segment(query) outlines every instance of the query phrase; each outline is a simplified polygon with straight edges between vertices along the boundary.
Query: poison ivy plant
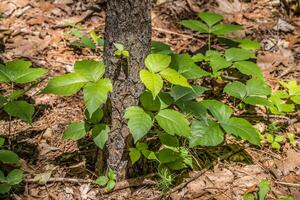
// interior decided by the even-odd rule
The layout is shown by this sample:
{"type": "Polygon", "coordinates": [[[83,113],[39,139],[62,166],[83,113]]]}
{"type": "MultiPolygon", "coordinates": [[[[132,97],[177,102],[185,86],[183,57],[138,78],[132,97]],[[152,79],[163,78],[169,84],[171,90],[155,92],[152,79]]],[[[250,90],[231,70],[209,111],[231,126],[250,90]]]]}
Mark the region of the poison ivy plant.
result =
{"type": "Polygon", "coordinates": [[[115,187],[116,181],[116,174],[113,170],[109,168],[107,175],[101,176],[98,177],[95,182],[96,184],[104,187],[105,186],[108,191],[114,190],[112,189],[115,187]]]}
{"type": "Polygon", "coordinates": [[[82,26],[73,24],[71,23],[66,23],[72,27],[72,28],[68,33],[77,39],[74,40],[76,41],[72,41],[71,44],[73,46],[81,48],[89,48],[95,50],[97,50],[99,47],[100,49],[104,46],[104,42],[103,38],[96,34],[95,30],[91,30],[91,31],[87,33],[82,26]]]}
{"type": "Polygon", "coordinates": [[[252,105],[259,105],[270,106],[272,105],[270,101],[269,101],[267,97],[271,94],[271,89],[263,80],[259,79],[250,79],[245,84],[238,81],[229,83],[224,87],[224,92],[230,95],[243,101],[244,103],[252,105]]]}
{"type": "Polygon", "coordinates": [[[190,143],[190,147],[194,147],[198,145],[205,146],[215,146],[223,142],[224,138],[224,130],[227,134],[231,134],[237,137],[246,140],[255,145],[260,145],[260,137],[258,131],[246,120],[242,118],[231,117],[233,110],[228,106],[218,101],[214,100],[205,100],[200,103],[209,111],[205,114],[207,115],[209,114],[214,118],[212,119],[205,117],[203,121],[195,120],[192,124],[192,134],[189,139],[190,143]]]}
{"type": "Polygon", "coordinates": [[[85,122],[76,122],[69,125],[66,129],[64,134],[64,138],[67,139],[78,140],[86,136],[86,135],[90,130],[92,133],[92,137],[95,143],[99,148],[103,149],[106,142],[108,138],[109,128],[107,125],[101,123],[103,116],[102,105],[106,102],[108,95],[112,90],[112,84],[110,80],[106,78],[102,78],[105,72],[105,68],[103,62],[91,60],[83,60],[81,61],[77,61],[74,66],[74,72],[60,76],[54,78],[50,80],[47,86],[43,91],[45,93],[51,93],[64,96],[69,96],[74,94],[83,88],[83,97],[86,110],[85,113],[86,118],[85,122]]]}
{"type": "MultiPolygon", "coordinates": [[[[23,175],[23,171],[19,169],[15,169],[11,170],[10,171],[6,170],[6,174],[5,176],[5,171],[2,169],[0,169],[0,194],[4,194],[9,192],[13,186],[17,185],[22,181],[23,175]]],[[[1,143],[0,144],[0,163],[7,164],[11,165],[15,167],[18,167],[20,163],[20,160],[17,154],[12,151],[4,149],[4,142],[5,142],[4,138],[0,138],[1,143]]]]}
{"type": "Polygon", "coordinates": [[[167,55],[161,54],[150,54],[146,57],[145,61],[145,65],[148,70],[144,69],[143,68],[140,72],[140,77],[146,88],[152,92],[153,98],[155,98],[162,89],[163,87],[163,79],[167,80],[169,83],[182,86],[185,87],[191,87],[186,78],[179,73],[175,70],[171,68],[169,68],[169,66],[171,62],[171,57],[167,55]]]}
{"type": "Polygon", "coordinates": [[[296,81],[292,81],[288,82],[280,82],[280,83],[284,88],[286,90],[278,90],[271,95],[269,99],[272,103],[272,105],[268,107],[273,114],[282,114],[290,112],[293,112],[298,105],[300,105],[300,87],[297,83],[296,81]]]}
{"type": "Polygon", "coordinates": [[[32,123],[32,118],[35,112],[35,109],[33,105],[24,100],[24,95],[31,89],[35,86],[34,81],[36,81],[47,73],[47,70],[42,68],[31,68],[32,63],[28,61],[20,60],[14,60],[6,63],[4,65],[0,64],[0,83],[10,84],[11,89],[10,94],[6,96],[0,96],[0,107],[10,116],[19,118],[24,121],[28,123],[32,123]],[[28,84],[33,83],[25,90],[15,90],[14,86],[17,84],[28,84]]]}
{"type": "Polygon", "coordinates": [[[210,47],[210,39],[211,41],[210,35],[212,34],[217,36],[226,35],[231,33],[242,29],[242,27],[238,25],[230,24],[225,24],[219,23],[223,20],[223,16],[210,12],[201,12],[203,13],[198,13],[198,17],[202,20],[183,20],[179,23],[186,27],[194,31],[196,31],[200,33],[205,33],[209,35],[208,39],[209,49],[210,47]]]}

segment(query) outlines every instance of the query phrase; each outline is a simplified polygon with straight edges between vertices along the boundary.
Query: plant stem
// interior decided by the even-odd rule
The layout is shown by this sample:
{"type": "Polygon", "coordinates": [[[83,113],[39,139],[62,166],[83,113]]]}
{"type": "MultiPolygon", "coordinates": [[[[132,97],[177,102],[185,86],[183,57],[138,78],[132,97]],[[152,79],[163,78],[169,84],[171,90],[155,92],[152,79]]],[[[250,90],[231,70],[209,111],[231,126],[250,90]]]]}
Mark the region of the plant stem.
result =
{"type": "Polygon", "coordinates": [[[211,34],[209,32],[208,37],[208,49],[211,50],[211,34]]]}
{"type": "MultiPolygon", "coordinates": [[[[9,125],[8,130],[9,128],[8,133],[8,144],[10,150],[11,148],[11,140],[10,136],[11,138],[12,128],[11,122],[12,118],[10,114],[9,117],[9,122],[8,127],[9,125]]],[[[11,88],[12,92],[11,93],[15,92],[14,91],[14,86],[13,81],[11,84],[11,88]]]]}

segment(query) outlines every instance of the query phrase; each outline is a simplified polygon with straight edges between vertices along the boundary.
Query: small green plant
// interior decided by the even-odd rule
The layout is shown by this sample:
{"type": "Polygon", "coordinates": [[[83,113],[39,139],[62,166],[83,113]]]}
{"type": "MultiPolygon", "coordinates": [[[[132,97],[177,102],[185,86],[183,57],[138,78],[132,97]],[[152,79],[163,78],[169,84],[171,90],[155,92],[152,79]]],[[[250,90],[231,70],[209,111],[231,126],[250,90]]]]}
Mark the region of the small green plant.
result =
{"type": "Polygon", "coordinates": [[[294,111],[296,106],[300,104],[300,87],[297,83],[296,81],[291,81],[289,82],[280,82],[281,86],[283,86],[285,90],[278,90],[272,94],[270,98],[269,98],[272,103],[272,104],[269,109],[274,114],[282,114],[292,112],[294,111]]]}
{"type": "Polygon", "coordinates": [[[96,184],[104,187],[105,186],[108,191],[114,190],[112,189],[115,187],[116,181],[116,176],[115,172],[111,169],[109,169],[107,175],[103,176],[99,176],[95,182],[96,184]]]}
{"type": "Polygon", "coordinates": [[[160,179],[157,184],[158,189],[164,192],[169,190],[173,184],[174,180],[174,175],[171,174],[170,170],[166,169],[168,168],[164,168],[160,170],[159,171],[158,176],[159,174],[160,179]]]}
{"type": "MultiPolygon", "coordinates": [[[[17,185],[22,181],[23,175],[23,171],[17,168],[9,171],[8,170],[0,169],[0,194],[4,194],[9,192],[13,186],[17,185]]],[[[20,162],[20,160],[17,154],[12,151],[5,149],[4,148],[5,139],[0,137],[0,161],[3,165],[3,166],[7,165],[17,167],[19,166],[20,162]]],[[[11,167],[10,168],[7,169],[11,169],[11,167]]]]}
{"type": "Polygon", "coordinates": [[[263,200],[265,199],[267,194],[269,193],[270,189],[270,181],[266,180],[262,180],[259,184],[258,192],[253,194],[254,193],[246,193],[243,198],[245,200],[252,200],[256,199],[254,197],[255,195],[257,200],[263,200]]]}
{"type": "Polygon", "coordinates": [[[47,70],[40,68],[31,68],[32,63],[28,61],[20,60],[16,60],[5,63],[5,65],[0,64],[0,83],[4,83],[9,84],[11,89],[9,94],[5,96],[0,96],[0,107],[10,116],[19,118],[28,123],[32,124],[32,119],[35,112],[35,109],[33,105],[24,100],[24,96],[26,92],[27,92],[35,86],[34,84],[35,81],[43,76],[47,73],[47,70]],[[15,90],[14,86],[19,84],[21,85],[29,83],[33,83],[33,84],[24,89],[15,90]]]}
{"type": "Polygon", "coordinates": [[[129,52],[126,50],[125,49],[124,45],[119,43],[114,43],[114,45],[116,48],[117,49],[114,53],[115,56],[122,57],[122,56],[126,58],[130,57],[129,56],[129,52]]]}
{"type": "Polygon", "coordinates": [[[182,25],[188,28],[198,32],[200,33],[204,33],[208,34],[208,42],[209,48],[210,50],[211,38],[211,34],[218,36],[225,35],[242,29],[242,27],[238,25],[230,24],[225,24],[219,23],[223,20],[223,16],[210,12],[201,12],[203,13],[198,13],[198,17],[202,20],[201,21],[197,20],[184,20],[180,22],[182,25]]]}
{"type": "Polygon", "coordinates": [[[91,60],[76,61],[74,68],[74,72],[60,76],[54,78],[50,80],[47,86],[43,91],[45,93],[51,93],[64,96],[70,96],[76,93],[83,88],[83,97],[86,110],[85,109],[85,114],[86,118],[85,122],[76,122],[69,125],[66,129],[64,134],[64,138],[67,139],[78,140],[86,136],[89,131],[91,131],[93,139],[95,143],[99,148],[103,149],[106,142],[108,138],[109,129],[108,125],[101,123],[103,116],[102,106],[107,100],[108,93],[112,91],[112,84],[110,80],[106,78],[102,78],[104,74],[105,70],[103,62],[91,60]]]}
{"type": "MultiPolygon", "coordinates": [[[[193,168],[193,159],[188,149],[200,146],[216,146],[224,142],[226,133],[245,140],[255,145],[260,145],[260,134],[246,119],[233,117],[233,109],[221,102],[214,99],[200,101],[196,98],[213,89],[195,84],[194,80],[204,77],[222,80],[224,74],[235,72],[238,79],[243,75],[250,79],[244,82],[229,82],[223,90],[228,94],[241,100],[246,104],[257,105],[270,105],[268,97],[271,93],[271,89],[266,83],[260,68],[251,60],[256,57],[253,51],[260,46],[255,42],[246,39],[236,40],[237,47],[229,48],[222,52],[210,50],[210,37],[209,40],[209,50],[204,54],[197,54],[193,56],[186,54],[176,54],[171,51],[170,47],[159,42],[152,42],[152,53],[147,56],[145,60],[146,69],[140,70],[140,78],[146,89],[140,97],[140,106],[134,106],[127,108],[124,116],[128,121],[128,126],[134,140],[135,148],[129,148],[132,164],[137,163],[142,156],[158,163],[158,169],[177,170],[187,168],[193,168]],[[148,134],[152,137],[157,136],[161,144],[160,148],[152,150],[144,140],[148,134]],[[199,67],[198,63],[205,67],[199,67]]],[[[202,33],[213,34],[217,36],[225,35],[241,28],[237,25],[220,24],[222,16],[211,13],[201,13],[197,16],[204,21],[185,20],[180,23],[185,26],[202,33]]]]}
{"type": "MultiPolygon", "coordinates": [[[[244,194],[243,199],[244,200],[255,200],[253,199],[261,200],[265,200],[267,196],[271,189],[271,182],[268,180],[262,180],[259,184],[258,188],[258,192],[256,193],[248,193],[244,194]]],[[[277,197],[276,200],[295,200],[293,199],[295,198],[286,196],[287,197],[277,197]]]]}
{"type": "Polygon", "coordinates": [[[72,28],[68,33],[75,37],[76,39],[75,41],[71,42],[71,45],[76,47],[83,48],[89,48],[95,50],[100,49],[104,46],[104,42],[103,38],[96,34],[95,30],[93,30],[88,33],[87,34],[85,30],[82,26],[74,24],[66,23],[69,24],[72,28]]]}
{"type": "Polygon", "coordinates": [[[268,133],[266,135],[266,140],[270,143],[272,148],[275,149],[279,150],[281,147],[281,143],[284,142],[285,137],[282,135],[275,135],[268,133]]]}

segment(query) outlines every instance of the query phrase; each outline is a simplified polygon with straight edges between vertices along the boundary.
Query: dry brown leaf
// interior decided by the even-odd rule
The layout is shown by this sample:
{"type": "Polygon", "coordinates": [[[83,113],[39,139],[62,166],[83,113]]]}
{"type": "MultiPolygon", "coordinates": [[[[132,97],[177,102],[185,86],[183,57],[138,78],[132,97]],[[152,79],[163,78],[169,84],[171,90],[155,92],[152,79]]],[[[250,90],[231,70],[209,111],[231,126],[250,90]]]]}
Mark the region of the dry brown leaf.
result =
{"type": "Polygon", "coordinates": [[[283,175],[288,175],[290,171],[291,172],[292,172],[296,170],[296,168],[300,169],[300,153],[295,151],[291,149],[287,151],[287,155],[286,159],[277,161],[275,163],[277,167],[277,169],[281,171],[283,175]]]}

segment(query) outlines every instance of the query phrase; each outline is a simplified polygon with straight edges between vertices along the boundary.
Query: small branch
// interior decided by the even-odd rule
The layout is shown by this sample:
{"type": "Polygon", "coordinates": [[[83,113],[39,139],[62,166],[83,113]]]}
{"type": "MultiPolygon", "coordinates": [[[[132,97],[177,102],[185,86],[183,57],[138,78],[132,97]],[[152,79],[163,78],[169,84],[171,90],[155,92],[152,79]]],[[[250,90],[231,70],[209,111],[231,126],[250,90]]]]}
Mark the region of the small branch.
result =
{"type": "MultiPolygon", "coordinates": [[[[103,194],[107,194],[108,193],[117,191],[132,187],[143,186],[149,186],[154,185],[157,183],[154,181],[146,178],[149,178],[154,176],[157,174],[151,174],[146,176],[134,178],[118,182],[116,184],[113,190],[111,191],[109,191],[105,188],[100,188],[100,192],[103,194]]],[[[88,179],[65,178],[64,178],[51,178],[46,182],[49,183],[53,183],[57,182],[66,183],[79,184],[77,185],[88,183],[94,183],[94,180],[88,179]]],[[[25,179],[24,181],[27,183],[37,183],[40,181],[33,179],[25,179]]]]}
{"type": "Polygon", "coordinates": [[[300,188],[300,183],[292,183],[277,181],[275,181],[275,183],[286,186],[291,187],[300,188]]]}
{"type": "Polygon", "coordinates": [[[217,161],[213,162],[208,165],[202,170],[197,173],[193,176],[191,178],[187,179],[183,182],[165,194],[166,196],[170,196],[173,193],[184,188],[185,187],[191,182],[195,180],[201,176],[205,173],[219,161],[228,159],[228,158],[237,153],[243,150],[244,150],[244,148],[240,148],[234,151],[230,152],[227,154],[223,156],[217,161]]]}

